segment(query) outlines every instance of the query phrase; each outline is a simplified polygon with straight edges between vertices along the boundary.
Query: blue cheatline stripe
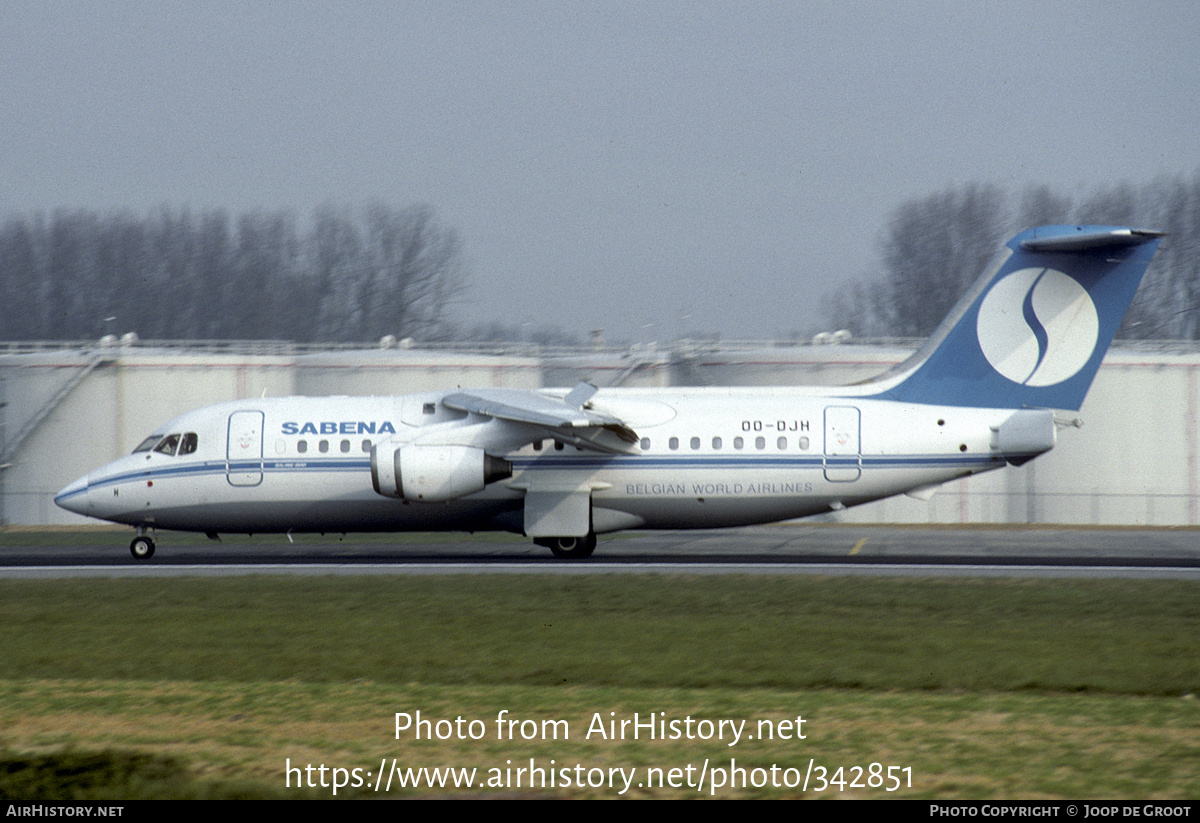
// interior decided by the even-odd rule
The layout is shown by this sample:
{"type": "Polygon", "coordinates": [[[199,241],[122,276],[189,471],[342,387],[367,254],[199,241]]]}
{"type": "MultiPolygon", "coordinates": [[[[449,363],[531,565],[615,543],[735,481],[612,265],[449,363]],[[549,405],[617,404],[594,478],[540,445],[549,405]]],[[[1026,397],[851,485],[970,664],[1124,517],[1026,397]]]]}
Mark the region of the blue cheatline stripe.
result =
{"type": "MultiPolygon", "coordinates": [[[[780,470],[819,470],[825,467],[862,467],[866,469],[953,468],[974,468],[997,465],[997,455],[987,454],[961,455],[907,455],[825,457],[821,455],[784,457],[780,456],[719,456],[713,455],[668,457],[612,456],[517,459],[512,461],[514,469],[519,471],[596,470],[640,471],[673,469],[780,470]]],[[[88,490],[140,480],[156,480],[187,477],[224,476],[229,472],[261,471],[268,474],[293,474],[370,472],[369,459],[325,459],[295,460],[214,461],[125,472],[94,480],[87,486],[56,499],[69,499],[88,490]]]]}

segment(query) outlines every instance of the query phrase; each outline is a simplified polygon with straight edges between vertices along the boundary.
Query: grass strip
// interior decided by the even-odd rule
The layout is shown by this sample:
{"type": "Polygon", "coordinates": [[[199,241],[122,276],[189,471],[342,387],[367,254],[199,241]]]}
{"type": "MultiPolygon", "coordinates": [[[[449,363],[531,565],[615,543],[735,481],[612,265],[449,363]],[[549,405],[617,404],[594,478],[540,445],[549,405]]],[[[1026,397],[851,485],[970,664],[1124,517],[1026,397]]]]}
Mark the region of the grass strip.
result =
{"type": "MultiPolygon", "coordinates": [[[[476,769],[476,785],[469,788],[393,787],[392,796],[658,797],[959,798],[1194,798],[1200,795],[1200,709],[1194,699],[1100,695],[974,694],[824,690],[805,691],[594,687],[401,685],[360,682],[346,684],[36,680],[0,680],[0,720],[7,745],[21,755],[0,756],[0,796],[16,799],[36,779],[44,799],[126,799],[172,797],[334,797],[328,772],[325,789],[286,775],[285,766],[377,770],[381,761],[402,768],[476,769]],[[743,718],[756,735],[761,720],[780,730],[800,716],[804,738],[729,740],[614,738],[596,733],[596,723],[635,715],[669,718],[743,718]],[[622,796],[619,786],[546,786],[514,771],[532,763],[543,768],[636,769],[638,783],[622,796]],[[485,728],[482,738],[415,739],[410,731],[396,737],[394,713],[417,713],[431,722],[478,719],[485,728]],[[810,757],[833,778],[840,765],[848,785],[802,788],[765,782],[771,768],[805,770],[810,757]],[[850,785],[850,768],[872,764],[910,768],[911,784],[891,792],[880,786],[850,785]],[[712,769],[737,765],[748,771],[745,785],[687,786],[687,768],[697,775],[706,759],[712,769]],[[496,719],[503,711],[532,737],[498,735],[496,719]],[[683,783],[674,787],[647,780],[651,769],[676,770],[683,783]],[[486,788],[492,776],[504,785],[486,788]]],[[[366,786],[340,788],[338,798],[380,796],[366,786]]]]}
{"type": "Polygon", "coordinates": [[[881,580],[868,578],[628,576],[567,577],[509,576],[184,579],[180,580],[97,579],[54,581],[0,581],[0,649],[5,677],[41,678],[343,682],[359,678],[392,683],[595,685],[803,689],[824,688],[1091,692],[1176,696],[1200,691],[1200,586],[1190,582],[1146,581],[881,580]]]}
{"type": "MultiPolygon", "coordinates": [[[[511,576],[36,580],[0,583],[0,796],[19,798],[32,785],[82,798],[332,796],[328,788],[286,786],[285,763],[377,770],[383,760],[401,765],[503,769],[535,763],[649,770],[739,764],[750,769],[799,768],[811,760],[832,770],[877,764],[912,768],[912,786],[890,795],[876,787],[833,786],[822,793],[769,785],[722,788],[721,797],[1200,797],[1200,621],[1200,585],[1166,581],[964,580],[652,575],[565,577],[511,576]],[[586,733],[595,721],[628,720],[641,717],[729,719],[779,729],[803,715],[807,737],[767,740],[617,739],[586,733]],[[396,738],[394,714],[419,711],[428,719],[479,721],[487,733],[479,740],[396,738]],[[499,712],[534,723],[531,739],[496,734],[499,712]],[[543,721],[566,724],[570,738],[548,737],[543,721]]],[[[403,795],[616,796],[614,788],[513,787],[396,791],[403,795]]],[[[696,797],[688,786],[642,785],[625,796],[696,797]]],[[[337,796],[369,795],[361,788],[337,796]]]]}

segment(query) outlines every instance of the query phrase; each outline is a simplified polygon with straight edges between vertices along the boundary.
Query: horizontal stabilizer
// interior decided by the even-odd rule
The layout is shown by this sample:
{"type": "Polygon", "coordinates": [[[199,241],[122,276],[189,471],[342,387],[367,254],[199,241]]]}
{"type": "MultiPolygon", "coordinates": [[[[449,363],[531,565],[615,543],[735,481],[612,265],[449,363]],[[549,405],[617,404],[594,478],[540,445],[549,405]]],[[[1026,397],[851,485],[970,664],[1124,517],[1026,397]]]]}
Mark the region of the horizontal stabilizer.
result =
{"type": "Polygon", "coordinates": [[[1072,252],[1082,252],[1099,249],[1138,245],[1165,236],[1162,232],[1134,229],[1113,229],[1098,231],[1084,231],[1081,227],[1075,234],[1058,233],[1048,236],[1038,236],[1036,229],[1033,236],[1021,242],[1021,247],[1030,251],[1067,253],[1072,252]]]}

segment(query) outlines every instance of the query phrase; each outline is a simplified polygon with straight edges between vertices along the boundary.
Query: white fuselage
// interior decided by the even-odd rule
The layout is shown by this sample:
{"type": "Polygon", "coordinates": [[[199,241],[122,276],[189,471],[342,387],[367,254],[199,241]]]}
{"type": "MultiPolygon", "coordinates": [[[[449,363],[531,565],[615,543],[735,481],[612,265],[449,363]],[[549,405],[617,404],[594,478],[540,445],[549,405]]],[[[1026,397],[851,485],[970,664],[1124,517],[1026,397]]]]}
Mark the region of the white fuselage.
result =
{"type": "Polygon", "coordinates": [[[1032,228],[1010,239],[921,348],[910,359],[866,383],[836,388],[601,390],[586,382],[567,390],[474,389],[382,398],[290,398],[239,401],[200,409],[170,421],[133,453],[65,487],[54,500],[68,510],[138,527],[130,552],[139,558],[154,554],[150,528],[220,532],[309,531],[500,530],[524,533],[562,558],[585,558],[596,548],[596,534],[626,529],[727,527],[785,520],[847,507],[905,492],[924,493],[947,481],[1031,459],[1055,446],[1055,409],[1078,410],[1163,235],[1120,226],[1062,226],[1032,228]]]}
{"type": "MultiPolygon", "coordinates": [[[[512,462],[512,476],[456,499],[430,503],[383,496],[372,486],[371,449],[384,441],[415,442],[437,433],[440,442],[492,441],[488,420],[445,408],[438,400],[449,392],[375,398],[287,398],[235,401],[184,414],[157,430],[161,434],[196,435],[190,453],[135,452],[93,472],[60,492],[58,503],[82,514],[137,526],[210,532],[327,532],[437,530],[501,530],[522,533],[524,500],[531,491],[581,490],[589,495],[594,533],[639,528],[706,528],[773,522],[851,506],[1003,466],[1012,454],[1002,454],[998,431],[1014,410],[910,405],[852,395],[832,397],[801,389],[682,389],[662,391],[606,389],[596,394],[590,405],[623,421],[641,438],[636,454],[603,454],[546,438],[499,455],[512,462]]],[[[1042,444],[1023,455],[1022,460],[1050,447],[1042,444]]]]}

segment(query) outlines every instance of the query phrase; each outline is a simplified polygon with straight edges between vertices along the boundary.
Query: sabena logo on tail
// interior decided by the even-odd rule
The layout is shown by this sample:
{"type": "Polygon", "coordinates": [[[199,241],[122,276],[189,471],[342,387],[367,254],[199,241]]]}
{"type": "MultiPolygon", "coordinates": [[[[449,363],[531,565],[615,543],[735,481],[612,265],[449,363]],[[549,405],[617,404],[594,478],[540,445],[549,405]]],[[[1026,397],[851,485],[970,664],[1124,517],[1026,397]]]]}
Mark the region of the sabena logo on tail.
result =
{"type": "Polygon", "coordinates": [[[1046,226],[1024,232],[1012,239],[921,349],[904,363],[873,381],[880,398],[938,405],[1004,408],[1049,408],[1078,410],[1163,235],[1157,232],[1110,226],[1046,226]]]}
{"type": "Polygon", "coordinates": [[[985,296],[979,308],[977,323],[977,335],[983,354],[996,371],[1015,383],[1030,386],[1050,386],[1066,380],[1078,373],[1092,356],[1098,342],[1099,320],[1095,306],[1085,288],[1065,273],[1049,268],[1026,268],[1008,275],[994,284],[985,296]]]}

